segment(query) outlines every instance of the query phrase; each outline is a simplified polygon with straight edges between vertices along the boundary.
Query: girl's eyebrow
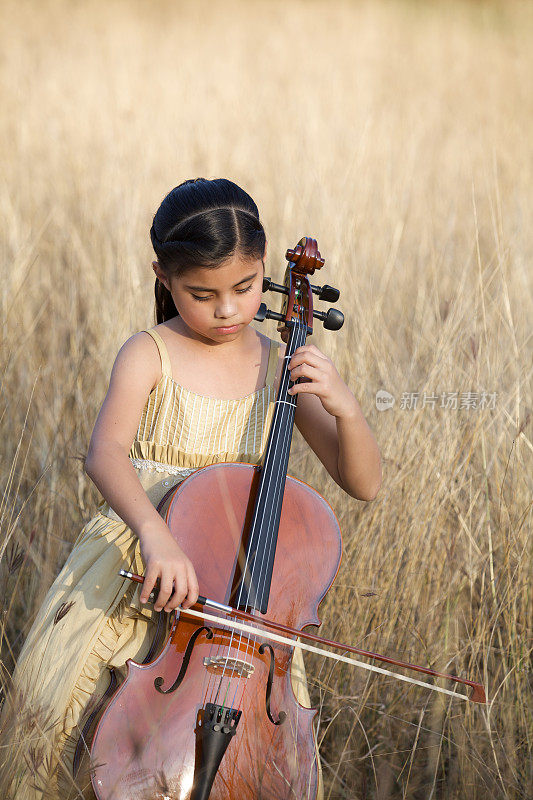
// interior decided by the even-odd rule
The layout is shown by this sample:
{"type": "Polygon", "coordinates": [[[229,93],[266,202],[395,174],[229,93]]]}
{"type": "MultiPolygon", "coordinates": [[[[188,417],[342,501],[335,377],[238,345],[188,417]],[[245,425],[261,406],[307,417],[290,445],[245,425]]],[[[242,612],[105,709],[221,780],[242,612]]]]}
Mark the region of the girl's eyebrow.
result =
{"type": "MultiPolygon", "coordinates": [[[[190,290],[208,292],[215,292],[218,290],[199,286],[192,286],[186,285],[185,288],[190,290]]],[[[250,280],[256,277],[257,272],[253,274],[246,277],[234,285],[232,288],[234,288],[245,282],[250,280]]]]}

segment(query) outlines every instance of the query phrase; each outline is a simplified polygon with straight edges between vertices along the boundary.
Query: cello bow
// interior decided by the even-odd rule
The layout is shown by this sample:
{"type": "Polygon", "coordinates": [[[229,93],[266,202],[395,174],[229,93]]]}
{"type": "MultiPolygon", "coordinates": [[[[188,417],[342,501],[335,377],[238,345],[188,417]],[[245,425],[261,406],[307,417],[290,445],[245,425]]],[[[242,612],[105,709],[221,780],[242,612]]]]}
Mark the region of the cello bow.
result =
{"type": "MultiPolygon", "coordinates": [[[[185,614],[229,627],[231,629],[265,637],[282,644],[293,646],[371,671],[390,676],[402,681],[407,682],[460,699],[486,705],[486,693],[482,684],[457,676],[436,671],[429,668],[395,659],[376,652],[369,651],[350,645],[327,639],[303,630],[298,630],[262,616],[257,616],[199,595],[198,601],[189,609],[178,608],[180,615],[185,614]],[[326,646],[430,676],[470,687],[472,691],[470,695],[457,692],[384,669],[377,666],[339,655],[288,637],[292,636],[326,646]],[[218,611],[235,619],[231,620],[205,612],[204,607],[218,611]],[[277,631],[286,635],[280,636],[269,632],[277,631]],[[244,624],[235,620],[250,622],[254,625],[244,624]]],[[[120,570],[120,575],[138,583],[144,583],[143,577],[125,570],[120,570]]]]}

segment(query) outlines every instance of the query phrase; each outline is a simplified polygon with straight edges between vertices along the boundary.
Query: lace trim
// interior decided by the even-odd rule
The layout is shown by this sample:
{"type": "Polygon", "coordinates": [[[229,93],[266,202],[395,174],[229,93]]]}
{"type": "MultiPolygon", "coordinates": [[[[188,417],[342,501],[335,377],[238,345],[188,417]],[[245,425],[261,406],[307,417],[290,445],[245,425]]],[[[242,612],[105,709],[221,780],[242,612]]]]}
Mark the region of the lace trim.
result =
{"type": "Polygon", "coordinates": [[[132,458],[131,462],[134,466],[142,469],[153,470],[170,474],[183,476],[186,477],[196,471],[196,468],[184,468],[146,459],[132,458]]]}

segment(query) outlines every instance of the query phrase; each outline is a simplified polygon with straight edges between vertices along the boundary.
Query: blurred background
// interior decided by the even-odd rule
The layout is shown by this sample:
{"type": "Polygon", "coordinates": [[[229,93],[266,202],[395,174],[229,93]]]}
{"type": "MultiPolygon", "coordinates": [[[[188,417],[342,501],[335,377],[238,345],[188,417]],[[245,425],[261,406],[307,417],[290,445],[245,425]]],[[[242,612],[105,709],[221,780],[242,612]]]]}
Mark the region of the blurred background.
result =
{"type": "MultiPolygon", "coordinates": [[[[187,177],[229,177],[249,192],[257,203],[269,242],[267,275],[282,281],[285,251],[303,236],[315,237],[326,263],[319,280],[339,287],[346,324],[338,334],[316,328],[312,340],[332,359],[359,401],[382,450],[385,480],[376,501],[361,503],[341,492],[296,432],[289,471],[317,488],[334,507],[343,531],[344,553],[340,572],[321,609],[323,635],[486,683],[490,703],[484,708],[318,658],[306,658],[328,798],[526,798],[533,797],[531,687],[532,575],[532,355],[533,3],[527,2],[278,0],[170,2],[163,0],[1,0],[0,239],[1,247],[0,408],[0,508],[1,682],[5,685],[40,603],[81,529],[95,512],[98,493],[83,469],[83,459],[117,351],[130,335],[155,323],[150,222],[164,194],[187,177]]],[[[266,322],[260,329],[276,339],[274,323],[266,322]]]]}

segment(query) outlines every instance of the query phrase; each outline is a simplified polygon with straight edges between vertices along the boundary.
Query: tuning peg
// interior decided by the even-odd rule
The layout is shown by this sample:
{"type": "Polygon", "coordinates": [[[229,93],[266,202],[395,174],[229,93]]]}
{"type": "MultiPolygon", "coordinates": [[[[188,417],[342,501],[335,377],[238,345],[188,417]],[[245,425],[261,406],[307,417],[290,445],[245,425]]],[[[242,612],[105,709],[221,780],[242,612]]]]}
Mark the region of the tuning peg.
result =
{"type": "Polygon", "coordinates": [[[254,318],[254,320],[261,322],[267,319],[272,319],[280,321],[285,320],[285,316],[283,314],[269,310],[265,303],[261,303],[257,313],[254,318]]]}
{"type": "Polygon", "coordinates": [[[330,308],[327,312],[313,311],[313,316],[322,321],[325,329],[334,331],[340,329],[344,322],[344,315],[338,309],[330,308]]]}
{"type": "Polygon", "coordinates": [[[324,285],[323,287],[311,286],[313,293],[318,294],[320,299],[329,302],[336,302],[339,298],[340,294],[339,290],[333,287],[328,285],[324,285]]]}
{"type": "Polygon", "coordinates": [[[265,292],[269,290],[274,291],[288,295],[289,291],[286,286],[274,283],[269,277],[263,277],[262,291],[265,292]]]}
{"type": "Polygon", "coordinates": [[[267,311],[267,307],[265,303],[261,303],[257,312],[254,318],[255,321],[262,322],[265,320],[267,311]]]}

